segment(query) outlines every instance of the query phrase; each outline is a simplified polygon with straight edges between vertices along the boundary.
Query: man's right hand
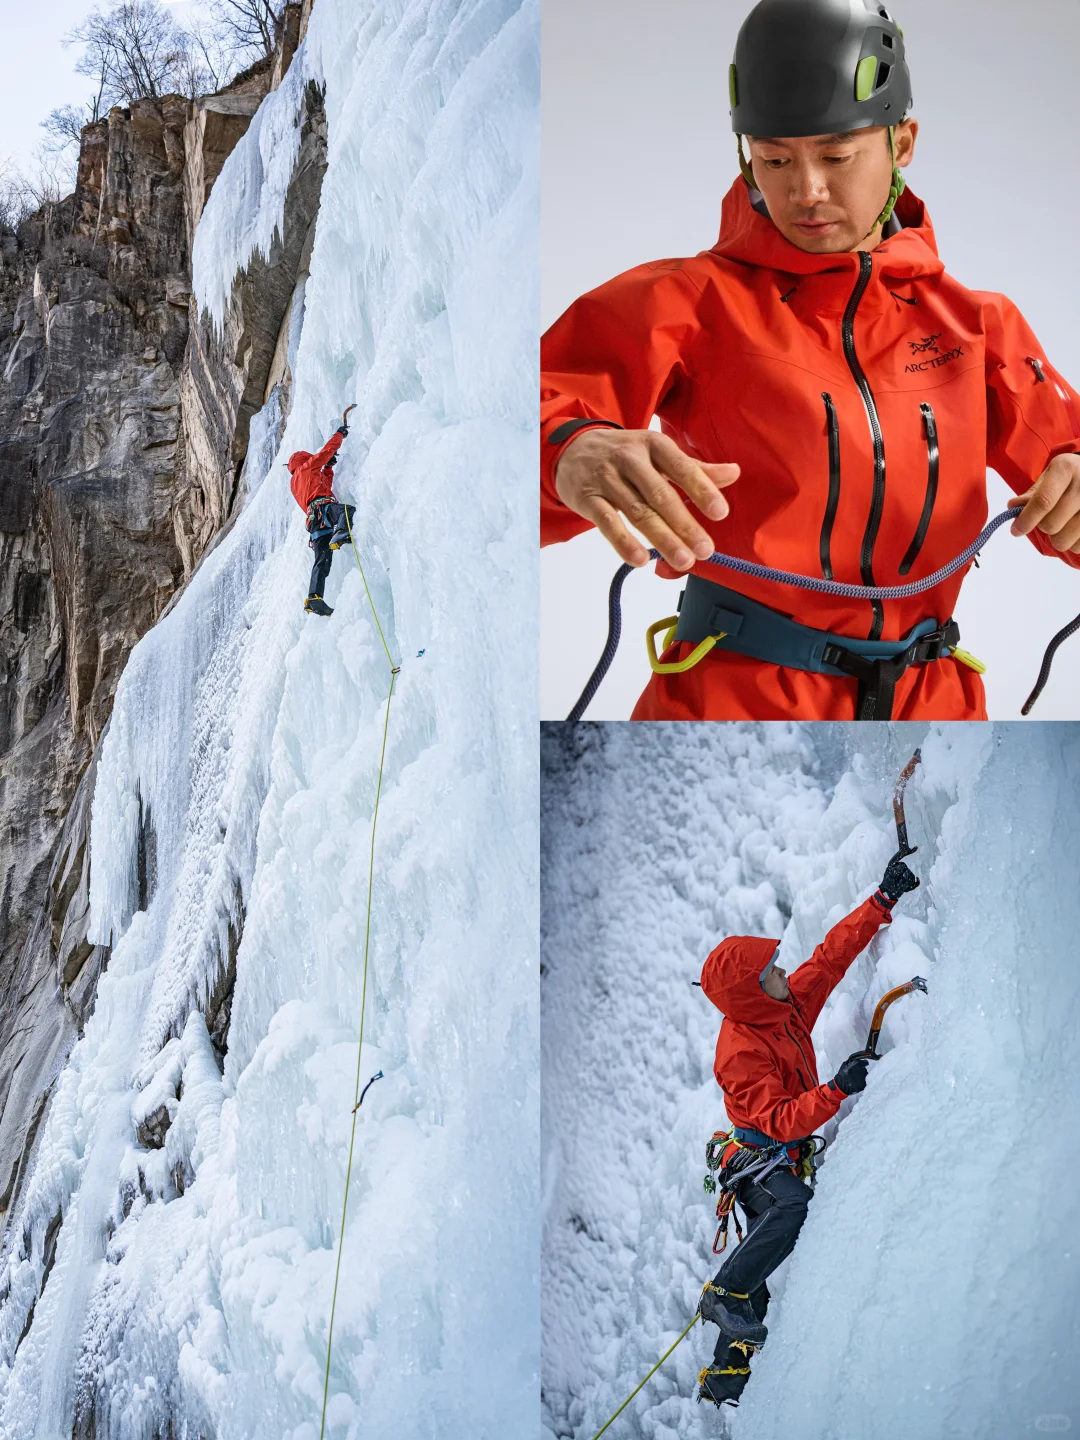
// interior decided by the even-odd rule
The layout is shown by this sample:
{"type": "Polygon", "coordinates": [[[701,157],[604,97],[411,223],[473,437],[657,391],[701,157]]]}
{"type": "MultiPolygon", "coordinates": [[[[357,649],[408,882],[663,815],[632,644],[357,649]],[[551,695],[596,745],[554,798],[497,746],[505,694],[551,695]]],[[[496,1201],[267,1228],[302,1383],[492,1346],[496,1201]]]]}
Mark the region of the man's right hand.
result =
{"type": "Polygon", "coordinates": [[[740,476],[738,464],[699,463],[687,455],[668,437],[654,430],[619,430],[598,426],[582,430],[565,449],[556,466],[555,489],[564,504],[594,524],[624,561],[638,568],[648,562],[648,552],[626,528],[622,516],[641,532],[673,568],[688,571],[697,560],[707,560],[716,548],[710,536],[692,516],[677,491],[682,491],[703,514],[714,520],[724,519],[730,510],[722,491],[740,476]]]}
{"type": "Polygon", "coordinates": [[[866,1085],[868,1065],[871,1059],[881,1058],[864,1051],[854,1053],[843,1062],[832,1082],[843,1094],[848,1095],[863,1091],[866,1085]]]}

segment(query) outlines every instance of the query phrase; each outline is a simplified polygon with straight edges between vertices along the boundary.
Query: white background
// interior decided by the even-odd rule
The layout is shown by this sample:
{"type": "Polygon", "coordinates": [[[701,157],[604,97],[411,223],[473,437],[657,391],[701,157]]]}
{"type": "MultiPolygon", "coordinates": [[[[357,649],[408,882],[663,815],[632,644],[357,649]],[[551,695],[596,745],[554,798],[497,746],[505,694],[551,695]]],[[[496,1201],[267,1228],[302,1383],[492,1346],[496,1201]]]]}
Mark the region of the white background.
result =
{"type": "MultiPolygon", "coordinates": [[[[721,199],[738,172],[728,110],[726,75],[739,25],[751,6],[736,0],[543,0],[543,323],[547,327],[579,294],[637,263],[708,249],[718,234],[721,199]]],[[[1078,226],[1075,57],[1080,51],[1080,5],[1064,0],[897,0],[896,16],[904,30],[920,136],[908,180],[928,206],[946,267],[963,285],[1006,293],[1019,305],[1055,366],[1080,386],[1078,226]]],[[[986,691],[990,718],[1017,719],[1049,637],[1080,610],[1080,575],[1005,533],[994,536],[955,610],[967,648],[987,662],[986,691]]],[[[619,561],[608,544],[592,533],[544,550],[541,571],[541,715],[546,719],[564,718],[605,643],[607,586],[619,561]]],[[[588,713],[590,719],[626,719],[649,674],[642,647],[645,625],[675,610],[678,587],[648,572],[631,575],[624,589],[624,635],[618,658],[588,713]]],[[[1050,684],[1033,712],[1036,719],[1080,719],[1080,637],[1060,650],[1050,684]]],[[[993,473],[988,478],[991,515],[1003,508],[1011,492],[993,473]]]]}

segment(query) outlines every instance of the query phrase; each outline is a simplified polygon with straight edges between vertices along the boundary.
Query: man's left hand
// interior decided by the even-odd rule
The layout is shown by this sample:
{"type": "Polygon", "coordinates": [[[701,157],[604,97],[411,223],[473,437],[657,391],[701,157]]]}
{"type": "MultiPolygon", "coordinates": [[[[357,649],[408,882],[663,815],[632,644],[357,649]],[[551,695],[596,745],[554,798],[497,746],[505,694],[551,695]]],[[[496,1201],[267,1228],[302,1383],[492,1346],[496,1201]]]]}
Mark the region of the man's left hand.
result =
{"type": "Polygon", "coordinates": [[[1060,551],[1080,555],[1080,455],[1064,454],[1053,458],[1030,491],[1016,498],[1024,504],[1024,509],[1013,523],[1011,533],[1018,536],[1026,535],[1037,528],[1047,536],[1054,548],[1060,551]]]}

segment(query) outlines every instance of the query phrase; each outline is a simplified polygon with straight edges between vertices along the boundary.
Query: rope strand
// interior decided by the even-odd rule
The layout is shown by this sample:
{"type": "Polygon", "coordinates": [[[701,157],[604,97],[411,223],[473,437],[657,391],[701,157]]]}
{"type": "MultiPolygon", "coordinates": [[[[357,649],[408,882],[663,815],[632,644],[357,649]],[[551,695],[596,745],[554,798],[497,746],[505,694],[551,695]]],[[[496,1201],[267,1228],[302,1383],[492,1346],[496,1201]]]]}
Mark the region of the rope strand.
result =
{"type": "Polygon", "coordinates": [[[598,1440],[641,1390],[656,1371],[661,1366],[677,1347],[700,1317],[700,1313],[695,1313],[692,1319],[676,1340],[653,1366],[634,1390],[595,1435],[592,1440],[598,1440]]]}
{"type": "MultiPolygon", "coordinates": [[[[808,591],[852,599],[885,600],[907,599],[927,591],[950,578],[975,558],[990,537],[1003,525],[1021,513],[1022,506],[1012,505],[991,520],[967,548],[944,566],[923,579],[896,586],[861,586],[783,571],[715,551],[708,563],[757,578],[808,591]]],[[[609,628],[604,650],[577,701],[567,717],[568,723],[580,721],[612,664],[620,641],[622,628],[621,595],[623,584],[635,567],[625,563],[615,571],[609,590],[608,601],[609,628]]],[[[1057,633],[1047,647],[1038,681],[1021,712],[1026,715],[1034,704],[1047,680],[1054,655],[1059,645],[1080,627],[1079,617],[1057,633]]],[[[649,549],[649,556],[653,561],[661,558],[657,549],[649,549]]]]}
{"type": "Polygon", "coordinates": [[[371,831],[362,982],[360,1026],[350,1140],[331,1308],[330,1312],[321,1419],[319,1435],[322,1440],[325,1434],[332,1351],[332,1342],[343,1250],[348,1199],[354,1155],[357,1119],[361,1098],[362,1051],[366,1010],[366,1000],[369,966],[376,831],[384,774],[390,713],[396,679],[401,667],[395,666],[378,617],[352,532],[347,507],[345,513],[351,543],[371,610],[390,668],[390,684],[387,696],[371,831]]]}

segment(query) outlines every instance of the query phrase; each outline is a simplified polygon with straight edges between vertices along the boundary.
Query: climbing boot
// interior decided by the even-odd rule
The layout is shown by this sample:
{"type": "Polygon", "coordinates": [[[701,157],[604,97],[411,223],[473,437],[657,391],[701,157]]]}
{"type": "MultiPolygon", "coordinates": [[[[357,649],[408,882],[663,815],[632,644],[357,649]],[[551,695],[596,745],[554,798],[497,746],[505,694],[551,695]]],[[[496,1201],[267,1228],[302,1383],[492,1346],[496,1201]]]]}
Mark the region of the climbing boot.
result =
{"type": "Polygon", "coordinates": [[[305,611],[324,617],[330,617],[333,613],[333,609],[327,605],[321,596],[313,595],[309,595],[305,601],[305,611]]]}
{"type": "Polygon", "coordinates": [[[331,537],[330,542],[330,549],[334,551],[347,547],[351,542],[351,538],[347,529],[341,529],[335,531],[331,537]]]}
{"type": "Polygon", "coordinates": [[[717,1324],[723,1334],[733,1342],[745,1342],[756,1345],[763,1344],[767,1336],[767,1329],[758,1319],[749,1301],[749,1295],[729,1291],[710,1281],[704,1288],[698,1308],[703,1320],[717,1324]]]}
{"type": "Polygon", "coordinates": [[[726,1404],[737,1405],[750,1373],[749,1365],[741,1367],[705,1367],[699,1374],[698,1400],[708,1400],[718,1407],[726,1404]]]}

